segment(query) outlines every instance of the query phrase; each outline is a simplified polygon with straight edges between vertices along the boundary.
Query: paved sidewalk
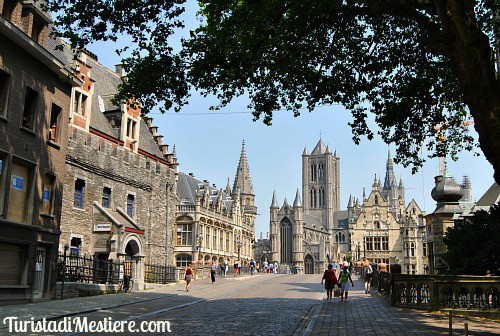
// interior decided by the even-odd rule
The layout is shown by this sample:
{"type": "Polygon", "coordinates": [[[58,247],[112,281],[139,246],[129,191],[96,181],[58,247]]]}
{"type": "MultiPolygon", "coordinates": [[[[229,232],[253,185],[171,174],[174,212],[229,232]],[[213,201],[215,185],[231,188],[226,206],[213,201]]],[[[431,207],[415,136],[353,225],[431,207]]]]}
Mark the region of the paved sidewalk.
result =
{"type": "MultiPolygon", "coordinates": [[[[48,320],[56,320],[65,317],[111,309],[125,306],[137,303],[158,300],[181,294],[185,294],[185,282],[181,281],[178,283],[158,286],[150,290],[132,292],[127,294],[123,293],[84,297],[69,298],[62,300],[54,300],[43,302],[4,306],[0,306],[0,335],[5,334],[8,326],[3,323],[5,317],[17,317],[19,320],[28,321],[32,320],[37,321],[44,318],[48,320]]],[[[210,279],[197,279],[192,284],[192,288],[195,292],[203,290],[211,287],[210,279]]],[[[236,281],[243,281],[251,277],[244,275],[233,279],[236,281]]]]}
{"type": "MultiPolygon", "coordinates": [[[[434,335],[449,335],[448,316],[444,314],[430,313],[411,309],[392,307],[387,300],[372,289],[371,294],[365,294],[363,280],[353,276],[354,288],[349,289],[348,302],[340,302],[340,298],[334,298],[332,303],[325,299],[318,305],[316,310],[309,317],[309,322],[303,335],[353,335],[360,336],[401,335],[410,336],[417,335],[421,336],[434,335]]],[[[464,323],[468,322],[469,335],[500,335],[500,323],[481,319],[453,317],[453,335],[464,335],[464,323]]]]}

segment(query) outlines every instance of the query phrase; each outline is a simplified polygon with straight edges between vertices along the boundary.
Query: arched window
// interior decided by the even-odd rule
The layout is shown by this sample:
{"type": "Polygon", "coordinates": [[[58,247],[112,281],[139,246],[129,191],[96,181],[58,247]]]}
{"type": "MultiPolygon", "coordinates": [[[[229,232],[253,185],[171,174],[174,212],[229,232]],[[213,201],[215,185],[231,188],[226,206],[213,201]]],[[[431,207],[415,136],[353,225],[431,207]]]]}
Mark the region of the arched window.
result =
{"type": "Polygon", "coordinates": [[[325,195],[325,189],[322,189],[322,198],[323,202],[322,206],[324,207],[326,206],[325,195]]]}
{"type": "Polygon", "coordinates": [[[335,241],[338,242],[339,240],[339,234],[338,232],[335,236],[335,241]]]}
{"type": "Polygon", "coordinates": [[[176,266],[179,267],[187,267],[188,264],[192,263],[192,256],[188,254],[180,254],[176,256],[176,266]]]}
{"type": "Polygon", "coordinates": [[[342,234],[341,238],[342,237],[341,241],[342,239],[342,242],[345,242],[345,234],[342,234]]]}
{"type": "Polygon", "coordinates": [[[410,247],[410,256],[413,257],[415,256],[415,246],[414,242],[411,242],[410,247]]]}
{"type": "Polygon", "coordinates": [[[310,191],[310,206],[311,208],[314,207],[314,194],[312,188],[310,191]]]}
{"type": "Polygon", "coordinates": [[[375,221],[374,223],[374,227],[377,229],[380,229],[380,222],[379,221],[375,221]]]}
{"type": "Polygon", "coordinates": [[[280,264],[292,264],[292,224],[289,219],[285,217],[281,222],[280,225],[281,247],[280,246],[281,257],[280,264]]]}
{"type": "Polygon", "coordinates": [[[378,195],[375,195],[375,204],[379,205],[378,204],[378,195]]]}
{"type": "Polygon", "coordinates": [[[318,191],[318,201],[319,201],[318,203],[320,208],[322,205],[322,191],[321,187],[318,191]]]}

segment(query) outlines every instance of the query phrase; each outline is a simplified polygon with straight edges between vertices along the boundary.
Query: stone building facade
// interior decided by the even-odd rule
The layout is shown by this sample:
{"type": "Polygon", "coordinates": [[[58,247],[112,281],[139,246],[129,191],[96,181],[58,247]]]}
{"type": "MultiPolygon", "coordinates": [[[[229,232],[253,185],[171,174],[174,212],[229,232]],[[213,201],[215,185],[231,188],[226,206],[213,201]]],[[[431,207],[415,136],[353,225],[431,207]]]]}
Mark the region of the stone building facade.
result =
{"type": "Polygon", "coordinates": [[[253,256],[252,245],[255,238],[255,218],[258,212],[254,202],[255,197],[245,150],[245,145],[243,141],[240,158],[232,190],[229,184],[229,179],[225,189],[217,188],[215,184],[211,184],[206,180],[202,181],[195,178],[193,174],[180,173],[178,178],[177,189],[178,202],[175,221],[175,235],[171,236],[175,247],[174,254],[177,267],[184,267],[190,263],[204,264],[212,261],[221,263],[228,259],[231,264],[239,260],[245,266],[253,256]]]}
{"type": "Polygon", "coordinates": [[[72,52],[66,48],[68,62],[72,64],[74,72],[85,84],[73,89],[69,128],[69,133],[62,212],[60,252],[67,246],[72,254],[93,256],[100,260],[130,261],[130,269],[126,269],[132,277],[136,286],[141,290],[143,283],[145,262],[164,265],[171,261],[167,244],[168,229],[174,221],[175,187],[178,166],[175,151],[168,153],[168,146],[162,144],[162,136],[157,133],[157,128],[152,125],[152,119],[141,119],[140,110],[128,104],[115,105],[111,100],[125,77],[120,67],[113,71],[102,66],[95,55],[83,50],[78,53],[75,60],[72,52]]]}
{"type": "Polygon", "coordinates": [[[72,76],[69,69],[65,67],[64,55],[53,49],[60,42],[47,37],[52,18],[29,1],[0,0],[0,223],[1,227],[0,234],[0,304],[13,303],[50,299],[53,295],[56,281],[56,265],[61,213],[62,192],[64,176],[67,136],[66,122],[69,115],[72,87],[81,85],[82,81],[72,76]]]}
{"type": "Polygon", "coordinates": [[[376,176],[370,193],[367,197],[365,190],[361,200],[351,196],[346,210],[340,210],[340,159],[337,153],[332,154],[331,149],[320,140],[310,155],[306,148],[302,155],[302,187],[303,203],[298,189],[292,206],[286,198],[280,208],[274,192],[270,212],[270,239],[266,244],[270,245],[270,258],[286,267],[297,266],[300,273],[321,273],[329,262],[339,262],[347,259],[357,261],[365,259],[379,263],[397,263],[401,265],[404,273],[423,274],[427,269],[427,253],[425,223],[425,214],[414,200],[406,206],[404,185],[402,181],[397,182],[393,168],[393,162],[389,151],[386,166],[384,185],[376,176]]]}

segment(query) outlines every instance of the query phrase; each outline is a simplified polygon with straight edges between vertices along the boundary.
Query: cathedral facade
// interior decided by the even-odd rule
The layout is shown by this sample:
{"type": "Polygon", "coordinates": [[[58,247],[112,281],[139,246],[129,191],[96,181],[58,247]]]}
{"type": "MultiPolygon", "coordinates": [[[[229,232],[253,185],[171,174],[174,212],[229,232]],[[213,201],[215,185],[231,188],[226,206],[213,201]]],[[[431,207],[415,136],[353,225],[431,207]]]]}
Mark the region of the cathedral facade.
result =
{"type": "Polygon", "coordinates": [[[364,188],[362,199],[350,196],[346,210],[342,210],[340,204],[340,158],[336,151],[332,153],[331,149],[320,139],[310,155],[305,148],[302,157],[302,193],[298,189],[292,204],[285,198],[280,206],[275,191],[270,209],[270,236],[267,242],[269,251],[266,255],[270,261],[280,263],[283,269],[295,267],[302,274],[322,273],[328,263],[346,260],[351,261],[368,260],[372,262],[390,264],[400,264],[403,272],[411,274],[425,274],[427,269],[427,236],[425,228],[425,213],[413,199],[406,205],[405,198],[405,189],[402,180],[397,181],[394,172],[392,159],[389,151],[386,166],[386,172],[383,185],[380,179],[375,176],[371,191],[367,194],[364,188]]]}

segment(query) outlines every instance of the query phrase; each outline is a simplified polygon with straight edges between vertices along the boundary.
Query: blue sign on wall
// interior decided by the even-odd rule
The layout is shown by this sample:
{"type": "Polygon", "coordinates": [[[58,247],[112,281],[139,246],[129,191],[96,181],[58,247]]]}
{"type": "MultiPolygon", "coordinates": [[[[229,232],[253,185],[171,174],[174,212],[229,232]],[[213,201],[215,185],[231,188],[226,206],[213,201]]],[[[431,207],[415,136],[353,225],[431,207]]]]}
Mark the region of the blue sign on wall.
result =
{"type": "Polygon", "coordinates": [[[50,191],[49,189],[45,189],[44,187],[43,194],[43,201],[46,202],[44,201],[49,201],[50,199],[50,191]]]}
{"type": "Polygon", "coordinates": [[[12,189],[21,190],[22,192],[23,188],[24,180],[23,178],[19,176],[13,175],[12,178],[12,189]]]}

